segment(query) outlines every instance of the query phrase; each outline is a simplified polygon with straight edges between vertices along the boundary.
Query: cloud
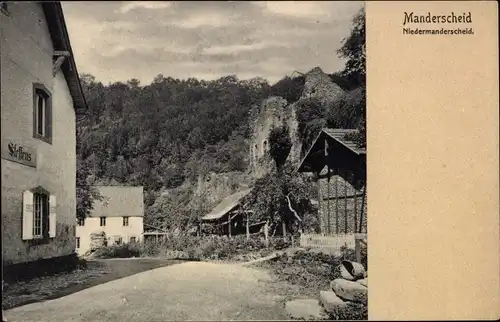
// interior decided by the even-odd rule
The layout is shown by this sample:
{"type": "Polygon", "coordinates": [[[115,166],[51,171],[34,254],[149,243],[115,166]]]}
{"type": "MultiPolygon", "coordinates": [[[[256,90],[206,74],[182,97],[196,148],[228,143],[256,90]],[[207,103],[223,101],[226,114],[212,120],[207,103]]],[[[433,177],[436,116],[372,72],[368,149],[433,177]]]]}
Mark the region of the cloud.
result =
{"type": "Polygon", "coordinates": [[[206,14],[200,13],[196,13],[186,17],[180,19],[176,19],[170,22],[172,25],[177,26],[183,28],[194,29],[202,27],[218,27],[227,26],[231,24],[231,19],[226,15],[221,14],[216,12],[206,14]]]}
{"type": "Polygon", "coordinates": [[[268,42],[258,42],[260,43],[244,44],[238,44],[223,46],[217,46],[205,48],[203,51],[203,54],[211,55],[230,54],[235,54],[243,52],[249,52],[263,49],[279,45],[280,44],[275,44],[268,42]]]}
{"type": "Polygon", "coordinates": [[[135,4],[131,2],[67,2],[62,3],[79,73],[89,73],[105,83],[137,78],[144,84],[148,83],[158,74],[182,79],[192,77],[203,79],[214,79],[235,73],[241,80],[259,76],[274,82],[296,70],[306,72],[317,65],[327,72],[334,72],[343,68],[345,62],[336,53],[343,39],[349,34],[353,15],[363,6],[363,2],[314,2],[300,3],[295,7],[274,2],[226,2],[218,1],[140,2],[135,4]]]}
{"type": "Polygon", "coordinates": [[[162,9],[167,8],[171,6],[171,3],[167,2],[153,1],[128,1],[130,2],[126,2],[117,10],[121,13],[124,14],[130,11],[137,9],[162,9]]]}
{"type": "Polygon", "coordinates": [[[321,17],[330,13],[329,11],[324,9],[330,4],[328,2],[306,1],[267,1],[262,3],[261,7],[262,6],[271,12],[276,14],[289,16],[296,17],[321,17]]]}

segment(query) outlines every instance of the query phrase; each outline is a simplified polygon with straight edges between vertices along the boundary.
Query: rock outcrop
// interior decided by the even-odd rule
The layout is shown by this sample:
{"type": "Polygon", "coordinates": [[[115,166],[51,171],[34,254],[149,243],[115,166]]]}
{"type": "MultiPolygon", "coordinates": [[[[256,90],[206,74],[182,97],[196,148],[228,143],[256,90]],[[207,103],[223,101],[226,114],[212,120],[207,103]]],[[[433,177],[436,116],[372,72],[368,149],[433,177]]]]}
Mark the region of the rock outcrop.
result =
{"type": "Polygon", "coordinates": [[[304,89],[301,96],[301,99],[307,99],[314,98],[319,100],[324,103],[333,103],[345,97],[345,92],[342,88],[332,81],[328,75],[322,71],[320,67],[316,67],[312,69],[312,70],[305,74],[305,82],[304,89]]]}

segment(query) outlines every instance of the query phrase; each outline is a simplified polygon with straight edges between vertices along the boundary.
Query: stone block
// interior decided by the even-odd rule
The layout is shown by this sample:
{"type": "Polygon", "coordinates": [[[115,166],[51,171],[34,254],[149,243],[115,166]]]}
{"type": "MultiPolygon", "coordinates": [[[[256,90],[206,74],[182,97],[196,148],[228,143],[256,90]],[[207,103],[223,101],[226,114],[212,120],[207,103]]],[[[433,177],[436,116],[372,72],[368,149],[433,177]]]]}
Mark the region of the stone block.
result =
{"type": "Polygon", "coordinates": [[[332,291],[320,291],[320,303],[323,307],[325,311],[329,313],[333,313],[340,309],[346,308],[347,304],[346,302],[345,302],[340,298],[332,291]]]}
{"type": "Polygon", "coordinates": [[[331,287],[335,294],[341,298],[350,301],[363,303],[367,303],[368,292],[368,288],[364,286],[359,283],[342,279],[336,279],[331,282],[331,287]]]}
{"type": "Polygon", "coordinates": [[[345,280],[355,281],[359,279],[363,279],[365,276],[366,271],[362,264],[356,262],[345,260],[341,263],[340,267],[340,271],[342,278],[347,279],[345,280]]]}

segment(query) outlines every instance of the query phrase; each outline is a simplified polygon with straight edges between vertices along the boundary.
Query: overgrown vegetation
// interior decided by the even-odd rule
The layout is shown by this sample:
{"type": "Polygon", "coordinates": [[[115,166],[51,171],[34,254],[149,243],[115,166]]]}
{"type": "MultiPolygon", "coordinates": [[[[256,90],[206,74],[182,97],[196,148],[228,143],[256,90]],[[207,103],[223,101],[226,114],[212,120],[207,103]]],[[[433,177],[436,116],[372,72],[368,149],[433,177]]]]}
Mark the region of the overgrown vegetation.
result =
{"type": "MultiPolygon", "coordinates": [[[[308,250],[299,250],[291,254],[285,253],[269,261],[256,264],[254,265],[271,269],[278,280],[285,281],[301,288],[301,297],[306,296],[317,297],[320,290],[330,290],[330,281],[341,277],[338,267],[342,260],[347,260],[356,261],[355,253],[351,250],[344,248],[341,251],[341,256],[330,255],[318,251],[308,250]]],[[[349,302],[346,308],[338,311],[331,315],[329,319],[336,320],[367,320],[367,303],[353,303],[349,302]]],[[[366,248],[361,251],[363,266],[367,263],[366,248]]]]}
{"type": "Polygon", "coordinates": [[[283,249],[290,246],[290,242],[282,240],[284,238],[269,238],[269,248],[262,237],[253,235],[247,241],[246,236],[240,235],[229,238],[225,236],[219,236],[215,235],[207,236],[195,236],[179,235],[177,236],[171,236],[166,240],[157,242],[153,241],[147,241],[143,243],[133,243],[118,245],[113,245],[96,250],[91,256],[95,258],[117,258],[140,257],[156,257],[170,259],[199,260],[227,260],[244,261],[258,258],[269,255],[273,251],[283,249]]]}

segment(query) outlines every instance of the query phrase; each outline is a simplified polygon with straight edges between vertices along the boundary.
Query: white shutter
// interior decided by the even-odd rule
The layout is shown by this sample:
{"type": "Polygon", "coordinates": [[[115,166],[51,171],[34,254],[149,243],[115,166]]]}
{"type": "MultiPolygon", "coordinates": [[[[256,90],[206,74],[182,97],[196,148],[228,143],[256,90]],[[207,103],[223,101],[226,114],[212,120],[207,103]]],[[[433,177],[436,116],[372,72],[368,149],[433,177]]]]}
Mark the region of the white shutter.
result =
{"type": "Polygon", "coordinates": [[[50,213],[49,216],[49,237],[53,239],[56,235],[56,196],[54,195],[50,195],[49,204],[50,213]]]}
{"type": "Polygon", "coordinates": [[[33,201],[34,203],[33,197],[33,193],[28,190],[23,192],[23,200],[22,211],[23,215],[22,224],[22,240],[29,240],[33,239],[33,214],[34,208],[33,201]]]}

